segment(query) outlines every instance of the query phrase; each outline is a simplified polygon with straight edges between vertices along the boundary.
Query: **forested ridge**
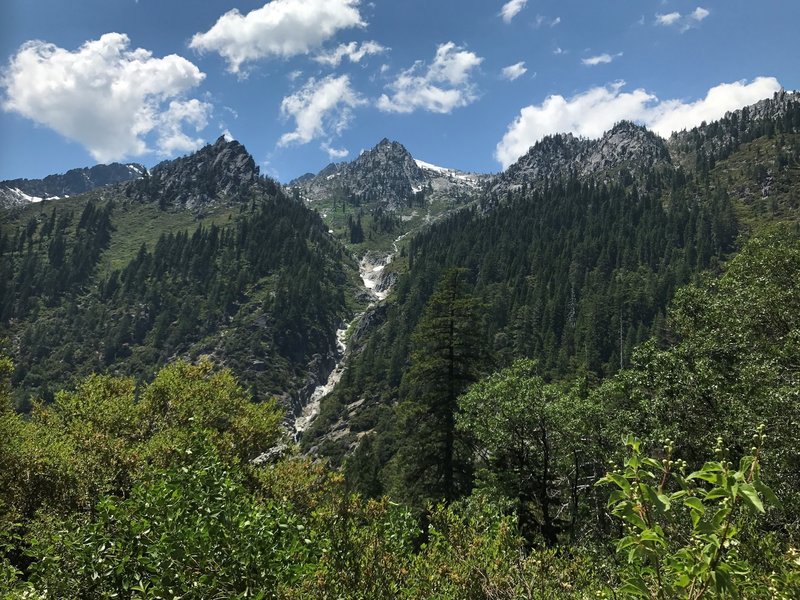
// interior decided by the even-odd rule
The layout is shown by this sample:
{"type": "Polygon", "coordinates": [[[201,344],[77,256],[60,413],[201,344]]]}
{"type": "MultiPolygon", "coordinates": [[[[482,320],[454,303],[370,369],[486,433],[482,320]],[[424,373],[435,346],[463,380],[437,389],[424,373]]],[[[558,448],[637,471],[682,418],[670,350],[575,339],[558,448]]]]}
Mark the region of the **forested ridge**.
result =
{"type": "MultiPolygon", "coordinates": [[[[657,169],[627,152],[605,156],[591,176],[569,168],[558,178],[534,179],[545,145],[531,150],[517,174],[481,188],[481,200],[457,207],[396,244],[397,254],[385,268],[394,283],[386,300],[354,291],[355,263],[349,252],[364,242],[329,230],[321,218],[256,173],[242,148],[219,141],[201,156],[164,164],[155,176],[90,195],[78,203],[18,213],[0,229],[2,316],[8,358],[0,360],[0,587],[9,598],[800,598],[800,456],[795,448],[800,422],[800,142],[797,101],[778,95],[768,103],[675,137],[648,152],[663,161],[657,169]],[[335,331],[360,310],[350,329],[342,377],[297,445],[286,430],[287,392],[307,382],[313,366],[330,359],[335,331]],[[147,237],[127,225],[144,213],[161,219],[147,237]]],[[[662,144],[638,126],[623,124],[579,156],[631,139],[662,144]]]]}
{"type": "Polygon", "coordinates": [[[314,356],[326,356],[335,345],[334,330],[351,309],[345,298],[354,276],[354,264],[330,237],[318,216],[285,195],[273,182],[246,182],[228,202],[227,218],[191,223],[172,230],[167,227],[117,262],[117,269],[106,258],[129,232],[116,233],[114,221],[118,215],[129,223],[140,210],[158,206],[153,220],[168,222],[184,209],[162,204],[160,196],[136,199],[141,189],[156,189],[139,180],[73,208],[73,204],[52,203],[52,208],[38,210],[26,218],[24,213],[0,230],[0,271],[2,275],[2,331],[7,352],[15,359],[14,383],[22,393],[17,397],[24,407],[32,396],[47,399],[75,377],[108,370],[147,379],[175,356],[213,354],[237,372],[260,398],[283,394],[302,385],[314,356]]]}

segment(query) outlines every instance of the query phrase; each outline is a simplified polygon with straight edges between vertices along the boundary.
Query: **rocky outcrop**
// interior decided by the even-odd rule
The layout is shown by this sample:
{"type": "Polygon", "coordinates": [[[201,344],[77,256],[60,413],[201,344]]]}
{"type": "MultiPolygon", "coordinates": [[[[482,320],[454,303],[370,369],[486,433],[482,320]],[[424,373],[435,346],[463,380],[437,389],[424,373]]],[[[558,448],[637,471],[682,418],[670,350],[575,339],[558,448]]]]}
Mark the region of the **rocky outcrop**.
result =
{"type": "Polygon", "coordinates": [[[333,197],[356,206],[370,205],[393,211],[411,204],[420,194],[433,195],[444,195],[459,201],[468,199],[488,176],[463,172],[440,167],[414,159],[405,147],[397,142],[384,139],[372,149],[363,153],[352,162],[336,163],[329,164],[315,176],[304,175],[290,182],[287,187],[297,190],[304,199],[310,203],[333,197]]]}
{"type": "Polygon", "coordinates": [[[214,143],[205,147],[193,154],[173,160],[162,162],[152,169],[148,176],[129,185],[127,195],[140,201],[156,201],[162,206],[176,206],[191,209],[200,209],[207,205],[218,202],[247,200],[252,187],[261,181],[259,170],[253,158],[239,141],[225,139],[224,135],[214,143]]]}
{"type": "Polygon", "coordinates": [[[579,138],[571,134],[559,134],[547,137],[536,143],[530,150],[498,177],[492,187],[492,192],[499,193],[523,187],[537,187],[572,176],[584,179],[591,178],[599,179],[615,177],[625,169],[635,180],[656,168],[672,169],[672,162],[666,141],[643,127],[623,120],[597,140],[579,138]]]}

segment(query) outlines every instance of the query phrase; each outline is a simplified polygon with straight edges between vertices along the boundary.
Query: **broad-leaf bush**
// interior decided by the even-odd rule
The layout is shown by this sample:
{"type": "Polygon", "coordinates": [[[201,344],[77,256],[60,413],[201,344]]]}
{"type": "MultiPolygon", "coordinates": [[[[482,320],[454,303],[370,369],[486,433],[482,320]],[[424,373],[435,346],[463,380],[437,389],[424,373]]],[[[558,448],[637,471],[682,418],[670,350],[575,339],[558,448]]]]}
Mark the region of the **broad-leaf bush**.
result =
{"type": "Polygon", "coordinates": [[[740,531],[765,511],[765,501],[775,507],[780,504],[773,491],[761,481],[760,466],[761,446],[765,439],[764,426],[759,426],[753,441],[752,453],[742,457],[736,466],[727,457],[720,438],[715,449],[716,460],[708,461],[698,470],[687,473],[687,462],[673,458],[672,442],[668,440],[661,460],[644,455],[641,440],[629,435],[626,441],[628,453],[622,468],[611,471],[597,483],[615,487],[608,500],[612,514],[623,522],[623,534],[616,544],[616,550],[627,558],[619,576],[622,581],[618,591],[622,596],[665,599],[685,598],[690,600],[721,597],[769,597],[790,598],[791,591],[797,592],[795,577],[799,574],[789,564],[780,590],[776,585],[778,580],[773,573],[768,577],[754,571],[739,551],[740,531]],[[771,593],[762,595],[767,584],[771,593]]]}

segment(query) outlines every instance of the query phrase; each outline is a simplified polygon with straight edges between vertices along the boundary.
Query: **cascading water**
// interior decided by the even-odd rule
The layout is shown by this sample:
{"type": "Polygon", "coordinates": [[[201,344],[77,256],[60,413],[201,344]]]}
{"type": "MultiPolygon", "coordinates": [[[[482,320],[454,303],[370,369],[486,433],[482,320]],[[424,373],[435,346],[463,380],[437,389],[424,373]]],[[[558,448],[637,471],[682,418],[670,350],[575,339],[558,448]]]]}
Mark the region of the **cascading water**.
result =
{"type": "MultiPolygon", "coordinates": [[[[321,400],[333,390],[340,380],[344,371],[346,358],[349,350],[346,335],[348,330],[362,318],[366,311],[358,313],[355,318],[336,331],[337,347],[337,361],[324,384],[317,386],[312,393],[302,411],[295,419],[293,430],[295,441],[299,440],[319,413],[321,400]]],[[[382,256],[368,253],[359,261],[359,272],[365,289],[373,299],[367,310],[377,302],[385,299],[389,294],[390,286],[381,286],[381,279],[385,268],[391,263],[398,251],[398,243],[408,234],[402,234],[393,243],[393,252],[382,256]]]]}

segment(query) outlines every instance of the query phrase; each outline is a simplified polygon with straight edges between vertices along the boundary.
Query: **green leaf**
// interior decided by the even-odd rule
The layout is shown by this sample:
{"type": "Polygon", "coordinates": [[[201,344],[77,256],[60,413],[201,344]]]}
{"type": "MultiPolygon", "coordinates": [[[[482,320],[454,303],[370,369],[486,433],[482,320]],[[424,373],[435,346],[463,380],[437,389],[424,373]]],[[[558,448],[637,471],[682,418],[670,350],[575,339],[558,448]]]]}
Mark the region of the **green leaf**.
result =
{"type": "Polygon", "coordinates": [[[749,506],[760,513],[764,513],[764,508],[757,491],[752,485],[744,483],[740,487],[741,495],[749,506]]]}
{"type": "Polygon", "coordinates": [[[669,496],[670,501],[675,501],[680,499],[688,495],[690,493],[686,490],[679,490],[669,495],[669,496]]]}
{"type": "Polygon", "coordinates": [[[647,529],[641,532],[641,539],[645,541],[655,542],[662,546],[666,547],[666,543],[662,535],[652,529],[647,529]]]}
{"type": "Polygon", "coordinates": [[[716,487],[709,491],[705,495],[705,500],[712,500],[720,498],[725,498],[731,496],[730,492],[720,487],[716,487]]]}
{"type": "Polygon", "coordinates": [[[721,474],[724,470],[719,462],[706,462],[703,467],[703,468],[690,474],[687,478],[687,480],[696,479],[701,479],[717,485],[721,480],[721,474]]]}
{"type": "Polygon", "coordinates": [[[647,525],[638,513],[634,511],[633,504],[629,502],[627,502],[617,506],[612,512],[617,516],[641,530],[647,529],[647,525]]]}
{"type": "Polygon", "coordinates": [[[647,458],[642,459],[642,465],[650,467],[659,470],[663,470],[663,465],[654,459],[645,457],[647,458]]]}
{"type": "Polygon", "coordinates": [[[717,529],[719,528],[731,512],[731,509],[727,508],[720,508],[714,515],[712,522],[713,527],[717,529]]]}
{"type": "Polygon", "coordinates": [[[624,441],[625,445],[632,448],[634,452],[639,452],[640,447],[641,445],[641,441],[631,434],[628,434],[624,441]]]}
{"type": "Polygon", "coordinates": [[[618,541],[616,549],[619,553],[620,552],[634,545],[638,542],[637,538],[633,536],[626,536],[618,541]]]}
{"type": "Polygon", "coordinates": [[[624,594],[626,593],[647,598],[651,597],[650,591],[643,580],[639,577],[634,577],[626,580],[620,591],[624,594]]]}
{"type": "Polygon", "coordinates": [[[758,490],[768,503],[778,508],[782,508],[782,503],[770,488],[760,480],[756,480],[752,483],[756,490],[758,490]]]}
{"type": "Polygon", "coordinates": [[[627,493],[630,489],[630,484],[627,479],[620,475],[616,473],[608,473],[605,477],[627,493]]]}
{"type": "Polygon", "coordinates": [[[693,510],[698,512],[701,514],[705,513],[705,507],[699,498],[695,497],[691,497],[684,500],[684,504],[693,510]]]}

